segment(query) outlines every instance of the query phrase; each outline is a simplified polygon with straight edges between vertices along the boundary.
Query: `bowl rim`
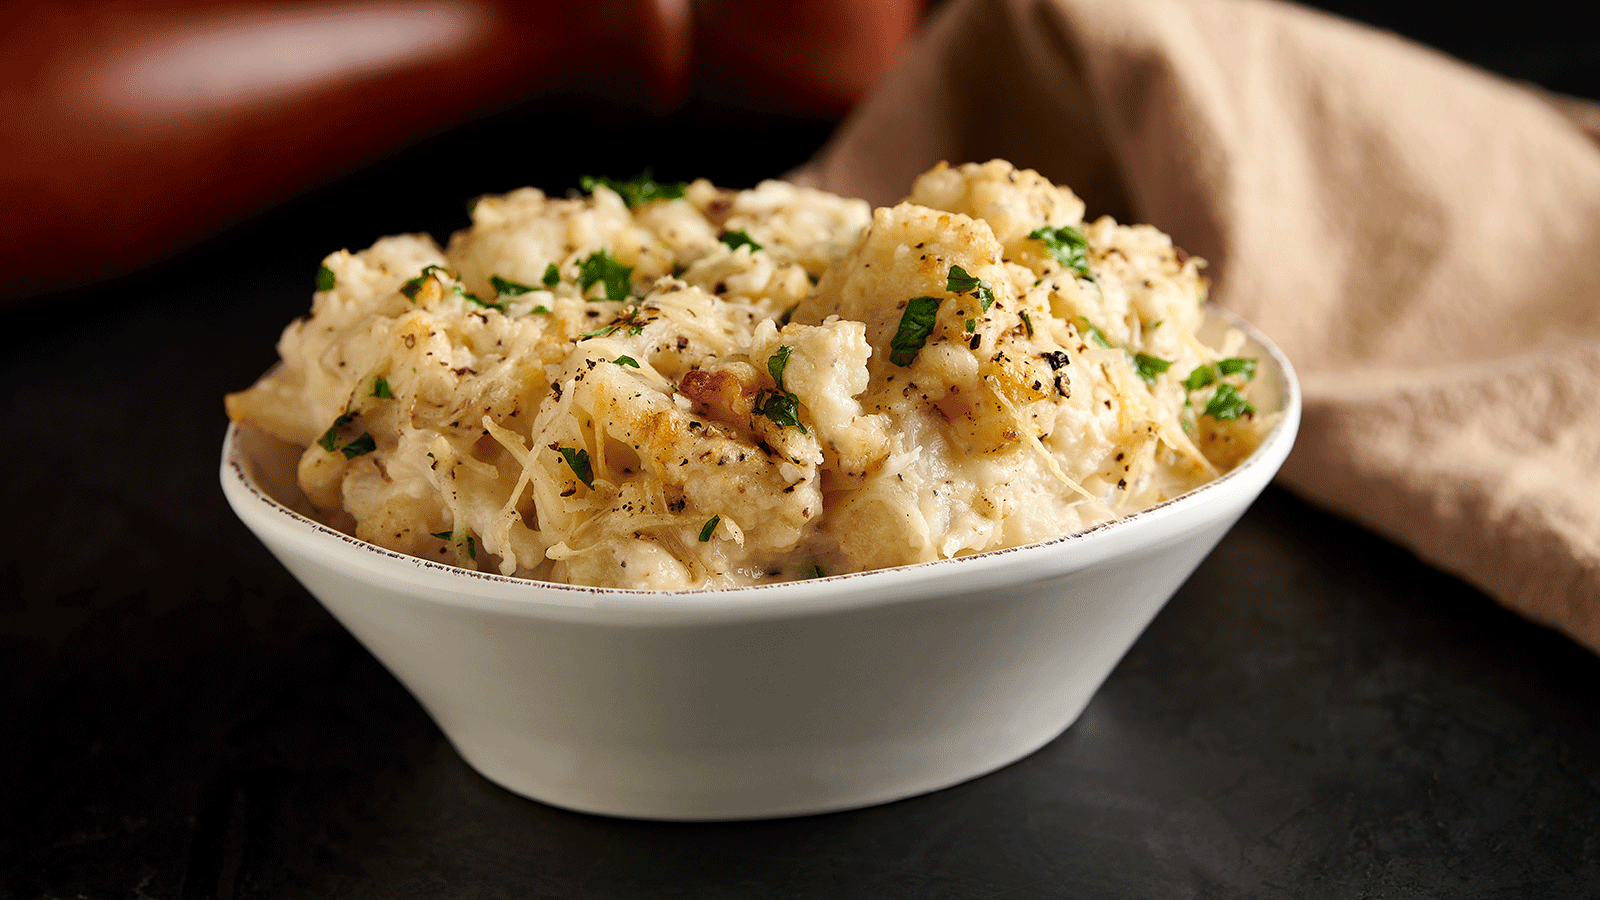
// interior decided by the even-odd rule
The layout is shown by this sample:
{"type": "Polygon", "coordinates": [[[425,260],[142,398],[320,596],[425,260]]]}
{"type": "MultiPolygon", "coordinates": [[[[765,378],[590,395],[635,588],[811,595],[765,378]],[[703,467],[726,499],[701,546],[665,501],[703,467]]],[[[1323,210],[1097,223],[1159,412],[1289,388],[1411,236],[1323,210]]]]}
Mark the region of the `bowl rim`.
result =
{"type": "Polygon", "coordinates": [[[1022,563],[1046,560],[1068,547],[1078,551],[1056,568],[1065,571],[1076,570],[1127,548],[1127,534],[1167,523],[1180,534],[1195,511],[1239,486],[1258,481],[1263,489],[1286,460],[1298,432],[1302,401],[1299,380],[1288,358],[1271,340],[1239,315],[1208,302],[1205,310],[1243,333],[1273,360],[1281,379],[1282,415],[1260,445],[1241,463],[1219,477],[1178,496],[1090,528],[1038,542],[957,557],[789,582],[729,587],[668,590],[601,587],[550,582],[465,569],[380,547],[317,521],[278,501],[256,480],[244,455],[241,424],[230,421],[222,445],[220,476],[225,497],[241,521],[266,544],[268,535],[330,564],[405,583],[408,595],[427,590],[429,599],[482,608],[487,603],[505,611],[527,613],[554,607],[668,615],[713,611],[769,614],[859,605],[863,596],[886,602],[921,595],[916,589],[960,574],[966,590],[1015,582],[1022,563]]]}

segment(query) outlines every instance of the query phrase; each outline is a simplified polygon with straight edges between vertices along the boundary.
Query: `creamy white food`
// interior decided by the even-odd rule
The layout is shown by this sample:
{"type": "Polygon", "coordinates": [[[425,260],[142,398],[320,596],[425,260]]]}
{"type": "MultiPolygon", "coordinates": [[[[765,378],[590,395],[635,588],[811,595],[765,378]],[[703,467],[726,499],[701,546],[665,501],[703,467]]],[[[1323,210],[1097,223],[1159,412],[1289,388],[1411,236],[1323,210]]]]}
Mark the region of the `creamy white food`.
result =
{"type": "Polygon", "coordinates": [[[1153,227],[1084,220],[1081,200],[1035,173],[995,161],[927,171],[900,205],[872,210],[864,203],[776,181],[733,192],[702,181],[651,195],[634,185],[595,184],[590,195],[558,200],[530,188],[477,202],[472,223],[441,248],[429,236],[403,235],[326,258],[310,313],[288,326],[278,345],[283,363],[249,389],[226,398],[229,416],[304,448],[297,475],[305,495],[331,524],[382,547],[470,568],[557,582],[648,589],[746,585],[895,566],[1017,546],[1073,532],[1171,498],[1216,477],[1249,455],[1270,423],[1250,402],[1254,362],[1196,339],[1207,288],[1199,266],[1153,227]]]}

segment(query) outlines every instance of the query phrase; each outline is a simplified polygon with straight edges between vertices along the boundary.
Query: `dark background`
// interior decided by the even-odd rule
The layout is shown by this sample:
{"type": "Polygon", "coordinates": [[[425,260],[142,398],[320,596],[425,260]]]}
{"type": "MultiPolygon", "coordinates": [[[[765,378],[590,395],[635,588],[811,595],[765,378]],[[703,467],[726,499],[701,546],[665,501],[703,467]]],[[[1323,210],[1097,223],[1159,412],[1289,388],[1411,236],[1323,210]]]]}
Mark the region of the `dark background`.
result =
{"type": "MultiPolygon", "coordinates": [[[[315,188],[175,258],[114,282],[36,299],[5,314],[0,403],[10,464],[0,488],[9,528],[0,581],[0,898],[631,897],[1589,897],[1600,887],[1600,660],[1376,538],[1271,488],[1156,620],[1072,729],[1042,751],[998,773],[937,794],[857,812],[765,823],[690,825],[626,822],[562,812],[502,791],[468,769],[406,692],[289,577],[227,510],[216,481],[224,392],[245,387],[275,359],[272,339],[308,302],[313,272],[324,254],[404,229],[444,234],[466,223],[466,197],[531,184],[560,194],[583,174],[701,176],[739,188],[804,162],[835,123],[761,110],[730,83],[706,83],[677,111],[648,114],[623,102],[535,97],[315,188]]],[[[1579,96],[1600,97],[1600,44],[1571,7],[1544,3],[1451,7],[1347,2],[1334,8],[1506,75],[1579,96]]]]}

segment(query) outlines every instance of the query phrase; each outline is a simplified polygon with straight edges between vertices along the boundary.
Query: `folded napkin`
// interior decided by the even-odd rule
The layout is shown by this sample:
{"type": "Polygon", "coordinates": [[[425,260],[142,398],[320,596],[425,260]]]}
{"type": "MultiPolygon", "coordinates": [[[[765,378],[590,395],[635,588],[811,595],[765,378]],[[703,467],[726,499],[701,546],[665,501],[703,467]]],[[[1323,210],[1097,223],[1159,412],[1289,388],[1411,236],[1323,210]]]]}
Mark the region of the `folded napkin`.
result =
{"type": "Polygon", "coordinates": [[[1301,437],[1280,481],[1312,502],[1373,529],[1525,614],[1600,652],[1600,147],[1600,108],[1508,82],[1396,37],[1295,6],[1232,0],[953,0],[940,10],[902,63],[855,111],[798,179],[883,204],[897,201],[915,175],[934,163],[1005,158],[1076,189],[1096,215],[1155,224],[1209,263],[1213,300],[1259,325],[1295,361],[1306,395],[1301,437]]]}

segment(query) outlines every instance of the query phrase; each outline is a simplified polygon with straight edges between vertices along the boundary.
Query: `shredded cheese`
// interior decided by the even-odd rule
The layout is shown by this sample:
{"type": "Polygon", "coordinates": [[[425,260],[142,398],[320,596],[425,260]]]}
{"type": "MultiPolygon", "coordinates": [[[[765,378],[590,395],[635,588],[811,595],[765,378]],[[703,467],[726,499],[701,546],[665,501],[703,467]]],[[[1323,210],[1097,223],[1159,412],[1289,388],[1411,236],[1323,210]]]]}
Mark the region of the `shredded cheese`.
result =
{"type": "MultiPolygon", "coordinates": [[[[305,448],[298,475],[304,492],[330,523],[386,548],[513,576],[609,586],[671,589],[791,580],[974,553],[1055,537],[1149,506],[1211,480],[1247,455],[1272,422],[1252,408],[1222,423],[1203,413],[1215,386],[1189,391],[1188,375],[1239,352],[1237,335],[1212,348],[1196,338],[1206,289],[1199,267],[1155,228],[1084,219],[1081,200],[1037,174],[997,161],[925,172],[903,203],[887,209],[774,181],[747,191],[591,181],[592,195],[558,200],[529,188],[477,202],[472,224],[441,247],[425,236],[401,235],[325,259],[309,314],[287,327],[278,345],[284,364],[226,402],[230,416],[305,448]],[[1084,235],[1087,274],[1062,263],[1039,238],[1069,227],[1084,235]],[[917,300],[916,327],[904,328],[906,306],[917,300]]],[[[1253,385],[1237,365],[1222,379],[1248,399],[1253,385]]]]}

